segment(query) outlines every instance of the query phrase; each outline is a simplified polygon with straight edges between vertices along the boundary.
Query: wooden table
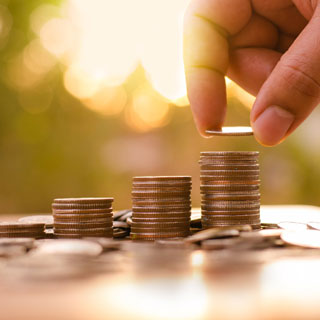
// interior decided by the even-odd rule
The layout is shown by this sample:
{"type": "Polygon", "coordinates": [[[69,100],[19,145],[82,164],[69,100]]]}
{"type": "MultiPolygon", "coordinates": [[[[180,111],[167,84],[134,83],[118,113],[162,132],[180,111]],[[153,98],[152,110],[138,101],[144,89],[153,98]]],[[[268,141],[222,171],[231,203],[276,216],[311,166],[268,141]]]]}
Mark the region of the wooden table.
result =
{"type": "MultiPolygon", "coordinates": [[[[28,278],[28,273],[22,275],[7,268],[5,273],[0,271],[0,319],[49,320],[71,320],[150,319],[245,319],[320,319],[320,250],[297,249],[286,249],[275,252],[271,250],[229,253],[224,251],[211,251],[180,249],[158,249],[151,245],[136,246],[129,244],[125,251],[114,251],[106,254],[97,262],[104,271],[92,274],[87,277],[58,279],[46,279],[45,274],[39,279],[28,278]]],[[[261,217],[264,222],[274,222],[286,220],[299,222],[320,221],[320,208],[307,206],[262,207],[261,217]]]]}

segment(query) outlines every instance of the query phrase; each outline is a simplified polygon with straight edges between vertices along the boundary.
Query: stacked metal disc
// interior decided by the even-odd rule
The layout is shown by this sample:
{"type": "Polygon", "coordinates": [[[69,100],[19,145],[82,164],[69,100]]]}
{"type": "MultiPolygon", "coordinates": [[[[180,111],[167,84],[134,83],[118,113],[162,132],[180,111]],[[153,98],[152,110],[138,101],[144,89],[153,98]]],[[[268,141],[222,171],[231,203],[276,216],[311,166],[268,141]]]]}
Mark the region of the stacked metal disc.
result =
{"type": "Polygon", "coordinates": [[[0,222],[0,236],[1,238],[5,237],[16,238],[41,238],[45,237],[45,224],[43,223],[36,223],[16,222],[0,222]]]}
{"type": "Polygon", "coordinates": [[[202,200],[201,204],[202,216],[202,224],[203,228],[238,225],[242,225],[246,224],[251,225],[254,229],[260,228],[260,194],[259,165],[258,160],[259,152],[226,152],[202,152],[200,158],[200,166],[201,194],[202,200]]]}
{"type": "Polygon", "coordinates": [[[52,205],[53,216],[54,220],[54,233],[57,237],[66,238],[97,237],[113,237],[113,215],[112,206],[113,198],[62,198],[60,199],[55,199],[52,205]]]}
{"type": "Polygon", "coordinates": [[[190,197],[191,187],[191,176],[141,176],[133,178],[132,199],[133,204],[132,211],[131,238],[137,240],[155,240],[161,238],[165,238],[184,237],[189,235],[191,208],[191,201],[190,197]]]}

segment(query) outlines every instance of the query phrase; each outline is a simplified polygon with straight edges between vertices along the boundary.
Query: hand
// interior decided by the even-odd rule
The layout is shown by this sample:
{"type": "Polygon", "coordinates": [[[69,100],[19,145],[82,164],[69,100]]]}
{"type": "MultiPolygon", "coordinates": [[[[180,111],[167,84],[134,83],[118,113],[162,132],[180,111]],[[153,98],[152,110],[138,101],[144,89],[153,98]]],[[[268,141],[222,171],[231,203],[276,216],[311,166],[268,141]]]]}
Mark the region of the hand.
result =
{"type": "Polygon", "coordinates": [[[226,108],[226,92],[224,75],[226,75],[256,97],[251,113],[251,123],[257,140],[262,144],[270,146],[280,143],[302,123],[320,101],[320,0],[192,0],[185,16],[184,39],[184,55],[188,94],[195,120],[200,133],[205,134],[205,130],[211,128],[220,128],[224,120],[226,108]]]}

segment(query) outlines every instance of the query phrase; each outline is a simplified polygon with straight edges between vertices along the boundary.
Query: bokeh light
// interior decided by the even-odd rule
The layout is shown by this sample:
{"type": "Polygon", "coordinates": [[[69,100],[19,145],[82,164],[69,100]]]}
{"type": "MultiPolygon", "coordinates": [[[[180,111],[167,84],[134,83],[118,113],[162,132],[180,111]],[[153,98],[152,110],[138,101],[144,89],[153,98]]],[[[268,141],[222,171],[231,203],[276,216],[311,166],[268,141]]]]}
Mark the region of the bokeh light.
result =
{"type": "Polygon", "coordinates": [[[169,115],[170,108],[167,102],[161,99],[160,95],[155,92],[147,85],[138,88],[133,94],[132,104],[128,106],[126,117],[127,123],[132,127],[139,131],[148,131],[149,129],[161,127],[167,124],[169,121],[170,113],[169,115]]]}

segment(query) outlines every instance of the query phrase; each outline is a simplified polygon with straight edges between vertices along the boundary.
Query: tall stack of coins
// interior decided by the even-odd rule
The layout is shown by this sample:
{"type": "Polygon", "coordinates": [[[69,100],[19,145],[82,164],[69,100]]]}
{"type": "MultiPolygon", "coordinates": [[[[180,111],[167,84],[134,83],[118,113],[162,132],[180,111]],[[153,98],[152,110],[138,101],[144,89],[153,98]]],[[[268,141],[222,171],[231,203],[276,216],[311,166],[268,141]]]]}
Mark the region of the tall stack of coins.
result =
{"type": "Polygon", "coordinates": [[[258,160],[259,152],[226,152],[202,152],[200,158],[200,170],[201,190],[202,200],[201,204],[202,216],[202,224],[203,228],[238,225],[250,225],[254,228],[260,228],[260,194],[259,189],[260,185],[259,174],[259,165],[258,160]]]}
{"type": "Polygon", "coordinates": [[[113,233],[112,229],[113,225],[113,217],[112,206],[113,198],[63,198],[61,199],[55,199],[52,205],[54,224],[54,234],[59,237],[64,238],[98,237],[112,237],[113,233]]]}
{"type": "Polygon", "coordinates": [[[191,205],[190,193],[191,191],[191,176],[142,176],[133,178],[132,200],[133,204],[132,213],[131,238],[137,240],[155,240],[161,238],[171,238],[188,236],[190,227],[191,205]]]}
{"type": "Polygon", "coordinates": [[[38,223],[16,222],[0,222],[0,236],[1,238],[6,237],[13,238],[17,238],[21,237],[26,238],[43,238],[45,235],[45,224],[43,223],[38,223]]]}

